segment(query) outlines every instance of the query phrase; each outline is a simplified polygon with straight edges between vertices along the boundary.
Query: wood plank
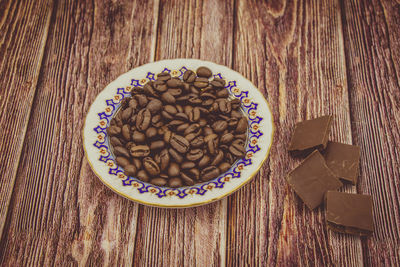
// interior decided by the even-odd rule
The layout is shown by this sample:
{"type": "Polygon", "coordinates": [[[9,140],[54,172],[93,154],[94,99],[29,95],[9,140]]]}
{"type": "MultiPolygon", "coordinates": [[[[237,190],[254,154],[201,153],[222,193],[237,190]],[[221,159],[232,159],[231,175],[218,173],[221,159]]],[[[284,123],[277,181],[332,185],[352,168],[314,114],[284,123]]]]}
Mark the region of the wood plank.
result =
{"type": "Polygon", "coordinates": [[[5,220],[7,215],[8,207],[14,185],[17,168],[20,158],[23,143],[33,101],[46,42],[52,9],[52,0],[36,3],[29,1],[2,1],[0,4],[0,107],[2,111],[0,115],[0,225],[0,237],[3,230],[5,220]]]}
{"type": "Polygon", "coordinates": [[[400,266],[400,131],[400,52],[400,23],[400,3],[393,1],[342,1],[342,7],[344,18],[344,36],[346,47],[346,56],[348,65],[350,96],[350,108],[353,122],[352,126],[355,143],[361,147],[361,174],[358,187],[358,192],[373,195],[375,230],[372,237],[363,239],[364,262],[370,266],[400,266]]]}
{"type": "Polygon", "coordinates": [[[158,3],[148,3],[144,1],[97,1],[93,2],[74,1],[60,1],[57,5],[51,27],[43,67],[24,146],[23,154],[18,170],[16,185],[12,199],[6,229],[0,245],[0,263],[11,266],[22,266],[30,264],[38,266],[66,265],[117,266],[132,265],[138,205],[117,195],[103,185],[93,173],[84,157],[81,134],[85,116],[90,105],[101,90],[119,75],[136,66],[153,60],[156,30],[153,23],[157,20],[158,10],[158,3]]]}
{"type": "MultiPolygon", "coordinates": [[[[362,266],[362,251],[360,239],[344,235],[340,236],[332,234],[325,229],[323,208],[312,211],[308,210],[285,181],[286,174],[302,160],[291,157],[286,150],[295,122],[327,114],[335,115],[330,139],[352,144],[348,91],[341,23],[340,4],[336,1],[308,1],[253,3],[239,0],[237,4],[234,56],[234,68],[254,82],[267,98],[271,106],[276,126],[274,141],[269,159],[260,172],[251,183],[229,199],[228,221],[230,229],[228,233],[227,261],[228,265],[291,266],[299,265],[326,266],[338,265],[343,266],[362,266]]],[[[355,188],[348,186],[345,190],[355,192],[355,188]]]]}
{"type": "MultiPolygon", "coordinates": [[[[225,266],[226,225],[226,199],[203,207],[183,209],[162,209],[140,206],[134,266],[225,266]]],[[[231,1],[206,0],[206,1],[176,1],[162,1],[160,8],[160,18],[158,30],[157,53],[157,59],[184,57],[205,59],[231,67],[232,48],[233,6],[231,1]]]]}

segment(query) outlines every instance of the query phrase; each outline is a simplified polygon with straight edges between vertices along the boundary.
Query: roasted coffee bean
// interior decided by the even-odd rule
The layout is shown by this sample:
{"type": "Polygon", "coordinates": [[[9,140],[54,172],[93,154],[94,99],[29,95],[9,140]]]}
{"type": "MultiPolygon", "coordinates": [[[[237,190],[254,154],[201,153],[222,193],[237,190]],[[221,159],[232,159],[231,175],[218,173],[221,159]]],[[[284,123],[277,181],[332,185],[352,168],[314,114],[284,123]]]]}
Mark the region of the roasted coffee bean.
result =
{"type": "Polygon", "coordinates": [[[210,83],[213,87],[218,88],[223,88],[225,85],[225,80],[217,78],[214,78],[210,83]]]}
{"type": "Polygon", "coordinates": [[[195,181],[189,177],[185,174],[181,174],[181,177],[183,181],[187,186],[191,186],[195,184],[195,181]]]}
{"type": "Polygon", "coordinates": [[[187,162],[183,162],[181,165],[181,168],[184,169],[190,169],[195,167],[196,165],[195,163],[190,161],[185,161],[187,162]]]}
{"type": "Polygon", "coordinates": [[[243,117],[238,121],[237,126],[235,131],[238,133],[245,133],[247,130],[248,122],[246,118],[244,117],[243,117]]]}
{"type": "Polygon", "coordinates": [[[171,148],[169,149],[168,150],[168,151],[170,155],[176,162],[181,163],[183,161],[183,157],[175,150],[171,148]]]}
{"type": "Polygon", "coordinates": [[[196,123],[189,125],[184,131],[184,135],[188,135],[190,133],[196,132],[199,128],[200,130],[200,125],[197,123],[196,123]]]}
{"type": "Polygon", "coordinates": [[[204,137],[204,142],[208,143],[210,140],[217,139],[218,137],[218,135],[213,133],[206,135],[206,137],[204,137]]]}
{"type": "Polygon", "coordinates": [[[133,111],[133,108],[130,107],[126,108],[126,109],[122,111],[121,115],[121,119],[125,122],[129,120],[127,119],[130,119],[131,116],[133,111]]]}
{"type": "Polygon", "coordinates": [[[191,97],[191,99],[190,97],[188,101],[190,101],[188,102],[194,105],[200,105],[203,101],[198,97],[191,97]]]}
{"type": "Polygon", "coordinates": [[[168,180],[164,178],[158,177],[156,178],[154,178],[150,180],[150,183],[155,185],[158,186],[165,186],[167,184],[168,180]]]}
{"type": "Polygon", "coordinates": [[[215,166],[210,166],[205,168],[201,171],[201,172],[200,176],[202,181],[208,181],[215,178],[219,176],[220,172],[218,168],[215,166]]]}
{"type": "Polygon", "coordinates": [[[185,153],[188,151],[189,147],[189,143],[183,136],[177,135],[172,135],[170,139],[170,144],[174,149],[180,153],[185,153]]]}
{"type": "Polygon", "coordinates": [[[235,129],[238,123],[238,119],[236,118],[229,118],[228,123],[228,127],[231,129],[235,129]]]}
{"type": "Polygon", "coordinates": [[[180,113],[184,113],[183,107],[180,105],[178,104],[175,106],[179,114],[180,113]]]}
{"type": "Polygon", "coordinates": [[[136,100],[137,98],[140,107],[145,107],[147,105],[148,101],[147,97],[144,95],[138,94],[140,95],[136,95],[136,100]]]}
{"type": "Polygon", "coordinates": [[[190,142],[190,146],[194,148],[199,148],[203,146],[205,142],[204,143],[204,138],[203,136],[199,136],[195,138],[190,142]]]}
{"type": "Polygon", "coordinates": [[[200,118],[199,123],[200,126],[203,127],[206,125],[207,125],[207,123],[206,119],[202,118],[200,118]]]}
{"type": "Polygon", "coordinates": [[[160,160],[159,165],[160,163],[160,169],[163,171],[167,168],[170,162],[170,156],[167,149],[163,149],[160,153],[159,156],[160,160]]]}
{"type": "Polygon", "coordinates": [[[230,133],[227,133],[221,136],[220,141],[220,143],[224,144],[228,144],[228,143],[232,142],[233,138],[234,140],[234,136],[233,134],[229,132],[230,133]]]}
{"type": "Polygon", "coordinates": [[[200,90],[193,86],[192,87],[191,85],[190,90],[192,94],[192,97],[196,97],[200,94],[200,90]]]}
{"type": "Polygon", "coordinates": [[[170,93],[168,92],[166,92],[162,94],[161,97],[162,101],[168,104],[175,104],[176,100],[174,96],[170,93]]]}
{"type": "Polygon", "coordinates": [[[123,125],[122,130],[121,130],[123,138],[127,141],[130,141],[131,138],[130,133],[130,126],[128,124],[124,124],[126,125],[123,125]]]}
{"type": "Polygon", "coordinates": [[[218,90],[216,94],[217,97],[220,98],[227,98],[229,95],[229,93],[227,89],[225,88],[218,90]]]}
{"type": "Polygon", "coordinates": [[[221,163],[218,167],[218,168],[220,171],[220,173],[224,173],[230,169],[231,166],[232,165],[226,162],[221,163]]]}
{"type": "Polygon", "coordinates": [[[160,72],[162,73],[158,73],[157,76],[157,80],[162,81],[169,81],[167,80],[171,79],[171,75],[169,73],[165,72],[160,72]]]}
{"type": "Polygon", "coordinates": [[[129,107],[131,107],[133,111],[137,109],[138,105],[138,103],[136,99],[134,98],[132,98],[129,102],[129,107]]]}
{"type": "Polygon", "coordinates": [[[169,167],[168,170],[168,175],[171,177],[178,176],[180,173],[180,169],[178,164],[174,162],[172,162],[169,167]]]}
{"type": "Polygon", "coordinates": [[[189,151],[186,155],[187,160],[192,161],[196,161],[203,157],[203,153],[202,149],[193,149],[189,151]]]}
{"type": "Polygon", "coordinates": [[[176,131],[181,132],[182,132],[188,128],[189,127],[189,123],[184,123],[180,125],[176,128],[176,131]]]}
{"type": "Polygon", "coordinates": [[[164,111],[168,112],[169,114],[173,115],[177,114],[178,111],[177,110],[175,106],[169,105],[165,105],[164,107],[164,111]]]}
{"type": "Polygon", "coordinates": [[[130,155],[134,157],[145,157],[149,155],[150,153],[150,148],[146,145],[139,145],[131,147],[130,151],[130,155]]]}
{"type": "Polygon", "coordinates": [[[220,150],[219,150],[211,163],[211,165],[216,166],[221,162],[222,162],[222,161],[224,157],[224,153],[220,150]]]}
{"type": "Polygon", "coordinates": [[[121,127],[115,126],[112,126],[108,127],[107,131],[109,135],[113,136],[115,135],[119,135],[121,132],[121,127]]]}
{"type": "Polygon", "coordinates": [[[148,182],[149,180],[149,176],[146,172],[145,170],[139,170],[137,174],[137,178],[141,180],[141,181],[148,182]]]}
{"type": "Polygon", "coordinates": [[[154,127],[149,127],[146,131],[145,133],[146,137],[146,138],[150,139],[154,138],[157,134],[157,129],[154,127]]]}
{"type": "MultiPolygon", "coordinates": [[[[227,114],[231,112],[231,105],[229,101],[225,99],[224,99],[220,101],[219,102],[219,108],[222,113],[227,114]]],[[[229,120],[229,117],[228,118],[229,120]]]]}
{"type": "Polygon", "coordinates": [[[160,100],[156,99],[152,99],[147,105],[147,109],[152,113],[150,114],[154,114],[158,112],[162,107],[162,102],[160,100]]]}
{"type": "Polygon", "coordinates": [[[154,85],[154,89],[158,92],[160,93],[164,92],[168,90],[168,86],[164,83],[160,84],[158,84],[154,85]]]}
{"type": "Polygon", "coordinates": [[[123,168],[131,163],[130,162],[127,158],[121,156],[117,156],[119,157],[116,157],[116,163],[123,168]]]}
{"type": "Polygon", "coordinates": [[[182,171],[180,175],[181,175],[182,179],[183,177],[188,178],[192,180],[199,180],[200,172],[198,169],[193,168],[191,169],[187,169],[182,171]]]}
{"type": "Polygon", "coordinates": [[[181,179],[177,177],[172,177],[174,178],[170,178],[168,181],[168,186],[172,188],[177,188],[182,186],[183,184],[182,180],[181,179]]]}
{"type": "Polygon", "coordinates": [[[207,78],[199,77],[197,78],[196,79],[194,83],[193,83],[195,87],[200,88],[204,88],[208,86],[209,82],[207,78]]]}
{"type": "Polygon", "coordinates": [[[165,144],[164,141],[160,140],[156,140],[158,141],[153,141],[150,146],[151,151],[152,150],[156,150],[164,148],[165,144]]]}
{"type": "Polygon", "coordinates": [[[154,124],[160,121],[161,119],[161,115],[158,114],[151,117],[153,118],[151,120],[152,124],[154,124]]]}
{"type": "Polygon", "coordinates": [[[172,120],[174,118],[173,115],[172,115],[169,113],[165,111],[162,111],[161,113],[162,117],[168,120],[172,120]]]}
{"type": "Polygon", "coordinates": [[[160,168],[156,162],[150,157],[145,157],[143,161],[143,166],[147,172],[150,176],[156,176],[160,174],[160,168]]]}
{"type": "Polygon", "coordinates": [[[134,131],[132,135],[132,140],[137,143],[143,143],[146,139],[146,135],[138,131],[134,131]]]}
{"type": "Polygon", "coordinates": [[[208,78],[212,76],[212,73],[210,69],[206,67],[199,67],[196,71],[197,75],[200,77],[204,77],[208,78]]]}
{"type": "Polygon", "coordinates": [[[110,141],[111,145],[115,147],[117,146],[121,146],[123,145],[121,141],[117,137],[113,136],[114,137],[111,137],[110,141]]]}
{"type": "Polygon", "coordinates": [[[211,99],[216,99],[216,96],[214,94],[206,92],[204,94],[204,90],[203,92],[200,96],[200,98],[204,100],[211,99]]]}
{"type": "Polygon", "coordinates": [[[214,122],[211,127],[212,127],[212,128],[216,133],[220,133],[224,131],[225,131],[226,128],[228,128],[228,124],[227,122],[222,120],[217,120],[219,121],[214,122]]]}
{"type": "Polygon", "coordinates": [[[219,147],[221,149],[224,151],[228,151],[229,150],[229,146],[226,144],[220,144],[219,147]]]}
{"type": "Polygon", "coordinates": [[[179,78],[173,78],[167,81],[167,86],[171,88],[175,88],[180,87],[182,82],[181,81],[179,78]]]}
{"type": "Polygon", "coordinates": [[[236,134],[235,137],[236,139],[240,139],[244,141],[247,139],[247,134],[245,133],[241,134],[236,134]]]}
{"type": "Polygon", "coordinates": [[[182,89],[178,88],[171,88],[166,91],[175,97],[177,97],[181,95],[182,93],[182,89]]]}
{"type": "Polygon", "coordinates": [[[193,71],[189,70],[188,70],[184,73],[183,78],[183,80],[186,82],[190,83],[194,82],[195,78],[196,80],[196,75],[193,71]]]}
{"type": "Polygon", "coordinates": [[[165,131],[163,138],[163,140],[167,143],[169,143],[172,135],[172,132],[168,130],[169,131],[165,131]]]}
{"type": "Polygon", "coordinates": [[[175,116],[175,118],[180,120],[187,121],[189,119],[188,115],[187,115],[184,113],[176,113],[175,116]]]}
{"type": "Polygon", "coordinates": [[[236,110],[232,110],[231,113],[231,118],[235,118],[239,120],[239,119],[243,117],[243,114],[241,112],[236,110]]]}
{"type": "Polygon", "coordinates": [[[142,161],[138,158],[133,158],[133,159],[132,161],[138,171],[139,170],[142,168],[142,161]]]}
{"type": "Polygon", "coordinates": [[[184,124],[184,121],[178,120],[173,120],[169,122],[168,125],[168,126],[172,127],[182,125],[180,124],[184,124]]]}
{"type": "Polygon", "coordinates": [[[244,146],[243,146],[239,144],[235,143],[230,146],[229,147],[229,152],[233,155],[237,157],[242,157],[244,156],[246,151],[245,150],[244,146]]]}
{"type": "Polygon", "coordinates": [[[200,109],[198,107],[194,107],[196,108],[193,108],[189,115],[189,119],[191,122],[195,122],[199,120],[200,118],[200,109]]]}
{"type": "Polygon", "coordinates": [[[135,166],[136,165],[130,164],[128,166],[127,164],[124,168],[124,173],[128,176],[134,176],[136,174],[137,170],[135,166]]]}
{"type": "MultiPolygon", "coordinates": [[[[214,99],[209,99],[205,100],[201,103],[203,107],[207,107],[211,106],[215,103],[214,99]]],[[[218,107],[218,104],[217,105],[218,107]]]]}
{"type": "Polygon", "coordinates": [[[240,99],[236,99],[238,98],[231,100],[231,103],[232,109],[238,109],[240,107],[241,103],[240,99]]]}
{"type": "Polygon", "coordinates": [[[125,145],[125,147],[129,152],[131,148],[132,147],[136,145],[134,142],[130,141],[131,142],[127,142],[125,145]]]}
{"type": "Polygon", "coordinates": [[[211,155],[215,155],[217,151],[218,144],[218,140],[215,138],[216,139],[212,139],[207,142],[207,146],[208,150],[211,155]]]}
{"type": "Polygon", "coordinates": [[[225,154],[226,158],[230,164],[233,164],[235,161],[236,159],[231,153],[227,153],[225,154]]]}
{"type": "MultiPolygon", "coordinates": [[[[194,133],[189,133],[191,134],[185,135],[185,138],[190,142],[198,136],[194,133]]],[[[191,145],[192,147],[192,142],[191,145]]]]}
{"type": "Polygon", "coordinates": [[[130,156],[129,152],[127,148],[121,146],[117,146],[116,148],[115,146],[113,152],[114,150],[115,155],[119,156],[123,156],[124,157],[129,158],[130,156]]]}
{"type": "Polygon", "coordinates": [[[204,135],[206,136],[214,133],[212,129],[210,127],[206,126],[204,129],[204,135]]]}
{"type": "Polygon", "coordinates": [[[136,126],[140,131],[144,131],[149,127],[151,119],[151,115],[150,111],[146,108],[143,109],[138,112],[136,120],[136,126]]]}

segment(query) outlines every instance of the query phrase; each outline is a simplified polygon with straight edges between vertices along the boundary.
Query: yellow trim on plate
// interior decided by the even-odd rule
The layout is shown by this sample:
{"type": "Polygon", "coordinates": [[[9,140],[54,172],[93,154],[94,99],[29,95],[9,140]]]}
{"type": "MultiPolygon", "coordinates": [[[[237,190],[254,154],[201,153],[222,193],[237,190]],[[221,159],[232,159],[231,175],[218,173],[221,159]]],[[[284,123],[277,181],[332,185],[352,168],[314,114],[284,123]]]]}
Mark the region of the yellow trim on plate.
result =
{"type": "MultiPolygon", "coordinates": [[[[224,194],[206,201],[191,204],[175,205],[169,205],[157,204],[144,201],[137,199],[125,194],[114,188],[104,180],[102,178],[96,171],[91,162],[88,156],[85,145],[85,140],[84,131],[86,127],[86,118],[89,112],[86,114],[82,132],[84,152],[90,166],[92,170],[96,175],[102,182],[104,184],[109,188],[118,194],[128,199],[139,203],[144,205],[156,207],[171,208],[181,208],[194,207],[204,205],[221,199],[235,192],[251,181],[254,176],[256,175],[263,165],[268,157],[273,143],[273,139],[275,131],[275,127],[272,112],[268,102],[260,90],[260,92],[268,108],[271,115],[271,123],[272,127],[271,138],[271,142],[264,158],[260,164],[254,172],[241,184],[237,187],[230,191],[224,194]]],[[[242,75],[241,76],[247,80],[251,83],[253,83],[242,75]]],[[[253,86],[258,90],[258,87],[253,86]]]]}

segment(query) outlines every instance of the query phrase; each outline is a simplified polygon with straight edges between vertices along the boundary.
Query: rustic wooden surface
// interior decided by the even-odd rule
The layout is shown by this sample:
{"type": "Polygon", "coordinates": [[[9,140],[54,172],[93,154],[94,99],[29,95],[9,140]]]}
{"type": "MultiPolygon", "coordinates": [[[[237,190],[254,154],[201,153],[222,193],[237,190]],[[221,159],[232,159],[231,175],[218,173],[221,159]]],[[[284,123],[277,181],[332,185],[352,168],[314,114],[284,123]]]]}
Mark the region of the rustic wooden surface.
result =
{"type": "Polygon", "coordinates": [[[3,111],[0,116],[0,266],[102,265],[111,266],[290,266],[400,266],[400,2],[387,0],[357,1],[249,1],[245,0],[225,1],[212,0],[170,1],[121,1],[24,1],[2,0],[0,4],[0,106],[3,111]],[[276,131],[269,159],[252,182],[228,198],[206,206],[187,209],[161,209],[142,206],[118,196],[105,187],[92,172],[83,154],[81,131],[85,115],[96,96],[109,82],[130,69],[150,61],[178,57],[199,58],[216,62],[235,69],[251,80],[264,94],[271,106],[276,127],[276,131]],[[300,162],[285,151],[295,122],[324,114],[335,114],[331,139],[361,146],[361,170],[358,186],[345,186],[344,191],[373,195],[375,231],[372,236],[362,238],[333,233],[325,229],[323,209],[310,212],[284,181],[285,174],[300,162]]]}

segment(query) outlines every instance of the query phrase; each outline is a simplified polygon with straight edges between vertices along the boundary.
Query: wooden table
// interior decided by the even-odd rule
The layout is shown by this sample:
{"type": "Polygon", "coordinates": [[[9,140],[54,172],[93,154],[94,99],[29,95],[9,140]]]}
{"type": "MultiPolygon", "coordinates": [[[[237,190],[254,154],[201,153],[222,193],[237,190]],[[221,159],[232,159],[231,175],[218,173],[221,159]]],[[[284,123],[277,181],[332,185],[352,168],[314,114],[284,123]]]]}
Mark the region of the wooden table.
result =
{"type": "Polygon", "coordinates": [[[103,0],[85,1],[25,1],[3,0],[0,4],[0,158],[0,266],[34,265],[149,266],[292,266],[296,265],[315,266],[400,266],[400,2],[387,0],[359,1],[254,1],[238,0],[158,1],[103,0]],[[91,170],[84,156],[81,133],[85,115],[96,96],[107,84],[126,71],[142,64],[160,59],[181,57],[206,59],[231,67],[250,79],[264,94],[271,105],[277,130],[269,159],[252,182],[228,198],[203,207],[184,209],[162,209],[143,206],[122,198],[103,185],[91,170]],[[358,186],[345,186],[344,191],[373,195],[375,230],[373,236],[361,238],[330,232],[325,228],[323,208],[310,212],[288,186],[283,177],[300,161],[289,156],[286,150],[294,122],[325,114],[335,114],[331,139],[361,146],[361,170],[358,186]]]}

